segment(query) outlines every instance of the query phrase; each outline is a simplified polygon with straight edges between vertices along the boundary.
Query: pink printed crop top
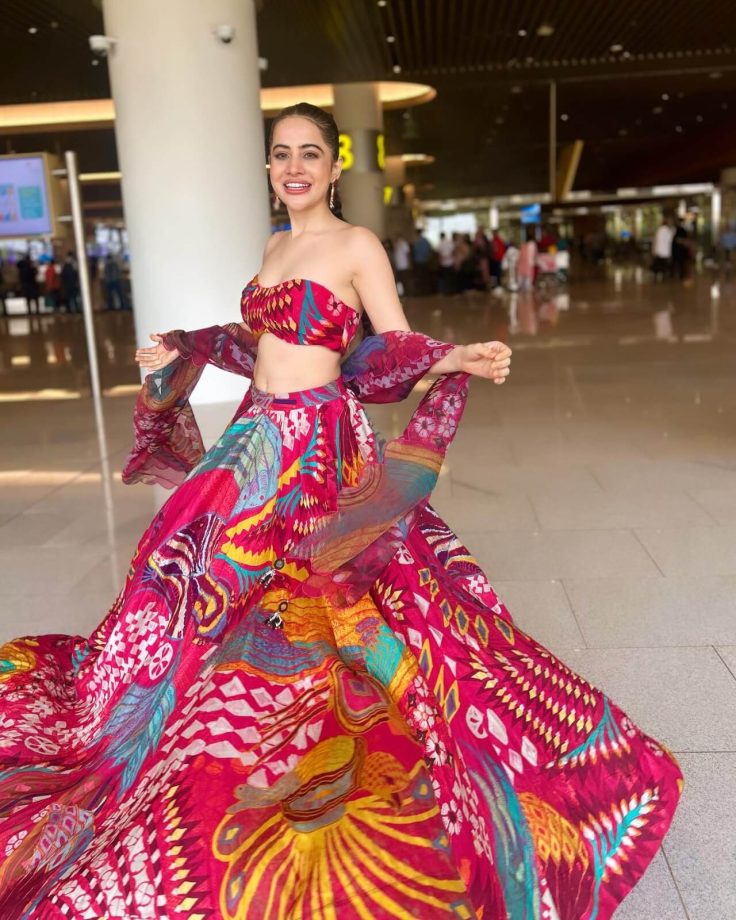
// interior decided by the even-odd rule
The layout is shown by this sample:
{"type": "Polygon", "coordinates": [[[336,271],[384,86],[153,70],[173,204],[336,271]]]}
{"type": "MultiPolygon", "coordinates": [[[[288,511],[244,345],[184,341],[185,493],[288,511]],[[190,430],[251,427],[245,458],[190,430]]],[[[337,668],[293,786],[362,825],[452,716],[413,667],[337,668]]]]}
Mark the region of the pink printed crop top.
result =
{"type": "Polygon", "coordinates": [[[259,284],[256,276],[244,289],[241,299],[241,314],[244,321],[257,338],[268,331],[287,343],[305,345],[319,345],[345,354],[360,324],[359,313],[339,299],[328,289],[319,283],[303,279],[292,279],[273,286],[263,287],[259,284]]]}

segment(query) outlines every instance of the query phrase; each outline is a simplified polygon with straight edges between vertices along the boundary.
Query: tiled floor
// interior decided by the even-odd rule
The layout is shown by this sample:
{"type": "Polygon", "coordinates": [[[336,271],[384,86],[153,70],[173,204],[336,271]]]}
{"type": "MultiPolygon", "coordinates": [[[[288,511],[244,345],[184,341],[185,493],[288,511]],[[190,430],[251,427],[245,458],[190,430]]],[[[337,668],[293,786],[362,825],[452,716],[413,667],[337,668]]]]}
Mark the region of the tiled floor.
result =
{"type": "MultiPolygon", "coordinates": [[[[434,299],[408,304],[414,327],[458,342],[507,336],[515,347],[513,378],[504,389],[476,382],[465,419],[438,486],[434,503],[478,557],[522,627],[611,694],[645,728],[678,753],[688,782],[683,802],[663,849],[644,879],[617,914],[618,920],[730,920],[736,916],[736,367],[736,293],[729,281],[701,278],[693,288],[648,284],[642,274],[632,269],[571,287],[569,298],[535,303],[491,297],[434,299]]],[[[137,539],[162,496],[147,487],[123,487],[117,477],[129,443],[133,395],[125,388],[136,381],[129,316],[98,316],[105,388],[117,388],[105,401],[105,478],[89,400],[76,392],[85,382],[79,323],[75,317],[0,320],[0,581],[1,585],[0,640],[40,632],[88,632],[100,621],[116,592],[137,539]]],[[[409,407],[390,406],[373,413],[379,428],[388,436],[400,429],[409,407]]],[[[206,426],[213,434],[224,425],[229,406],[202,412],[206,426]]]]}

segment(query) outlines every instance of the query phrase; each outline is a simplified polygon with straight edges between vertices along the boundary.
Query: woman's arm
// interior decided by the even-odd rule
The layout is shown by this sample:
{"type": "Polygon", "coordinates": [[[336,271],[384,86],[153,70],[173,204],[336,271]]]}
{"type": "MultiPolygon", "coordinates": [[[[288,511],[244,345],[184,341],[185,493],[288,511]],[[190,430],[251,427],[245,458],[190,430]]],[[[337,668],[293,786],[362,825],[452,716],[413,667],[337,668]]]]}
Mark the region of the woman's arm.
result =
{"type": "MultiPolygon", "coordinates": [[[[397,330],[409,331],[410,327],[397,293],[394,277],[388,257],[382,244],[375,234],[365,228],[356,227],[351,230],[351,241],[350,261],[354,268],[352,282],[375,331],[381,333],[397,330]]],[[[510,371],[511,349],[499,342],[484,342],[463,346],[457,346],[445,357],[432,366],[431,372],[438,374],[464,372],[491,379],[498,384],[503,384],[510,371]]]]}

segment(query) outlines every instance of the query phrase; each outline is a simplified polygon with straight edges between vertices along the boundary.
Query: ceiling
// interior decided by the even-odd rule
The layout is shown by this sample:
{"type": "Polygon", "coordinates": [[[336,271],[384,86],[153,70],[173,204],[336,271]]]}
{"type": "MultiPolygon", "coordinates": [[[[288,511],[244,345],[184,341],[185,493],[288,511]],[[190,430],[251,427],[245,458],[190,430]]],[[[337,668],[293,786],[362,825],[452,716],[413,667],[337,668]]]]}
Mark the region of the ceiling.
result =
{"type": "MultiPolygon", "coordinates": [[[[597,189],[717,178],[721,168],[736,165],[736,8],[732,0],[607,0],[384,0],[262,0],[258,5],[259,52],[270,63],[262,78],[265,86],[395,78],[431,83],[439,92],[434,102],[410,110],[385,113],[388,152],[423,152],[435,155],[434,165],[415,168],[413,176],[422,194],[433,198],[546,190],[549,82],[557,82],[559,144],[581,138],[585,144],[575,187],[597,189]],[[284,22],[298,23],[298,28],[284,29],[284,22]]],[[[100,0],[3,0],[0,22],[0,104],[105,97],[110,93],[106,63],[96,63],[88,50],[87,35],[103,31],[100,0]]],[[[117,166],[113,133],[98,131],[0,138],[0,151],[77,147],[84,171],[110,170],[117,166]]],[[[104,201],[112,198],[109,187],[97,193],[104,201]]]]}

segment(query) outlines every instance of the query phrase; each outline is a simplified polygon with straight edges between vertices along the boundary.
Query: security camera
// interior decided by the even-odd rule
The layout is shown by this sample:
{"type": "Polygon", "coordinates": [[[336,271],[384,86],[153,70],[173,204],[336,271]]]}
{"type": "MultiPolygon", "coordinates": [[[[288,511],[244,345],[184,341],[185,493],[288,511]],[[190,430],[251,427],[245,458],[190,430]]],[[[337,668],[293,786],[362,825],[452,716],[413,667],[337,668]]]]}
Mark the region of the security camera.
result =
{"type": "Polygon", "coordinates": [[[229,44],[234,40],[235,34],[235,28],[231,25],[224,24],[216,26],[215,33],[219,40],[224,44],[229,44]]]}
{"type": "Polygon", "coordinates": [[[95,34],[97,35],[90,35],[88,39],[91,51],[96,55],[103,57],[107,55],[116,43],[116,39],[110,37],[105,35],[95,34]]]}

